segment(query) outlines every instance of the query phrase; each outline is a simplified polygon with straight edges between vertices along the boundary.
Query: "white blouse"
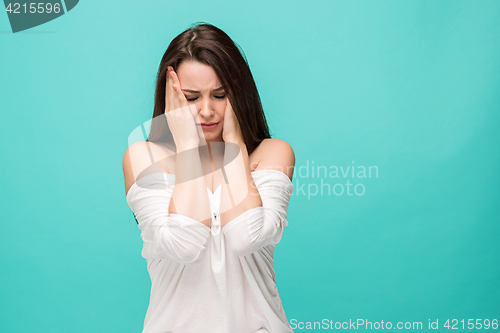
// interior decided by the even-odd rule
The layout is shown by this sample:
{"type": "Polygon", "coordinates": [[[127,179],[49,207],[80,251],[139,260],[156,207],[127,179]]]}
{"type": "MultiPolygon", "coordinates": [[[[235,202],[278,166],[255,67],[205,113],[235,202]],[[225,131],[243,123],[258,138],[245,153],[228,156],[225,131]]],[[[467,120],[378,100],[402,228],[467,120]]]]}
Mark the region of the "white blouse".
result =
{"type": "Polygon", "coordinates": [[[220,185],[213,194],[207,187],[212,214],[211,228],[187,216],[168,213],[169,203],[175,183],[175,175],[166,173],[154,173],[139,179],[127,192],[127,203],[136,216],[143,241],[142,256],[147,260],[147,267],[152,283],[149,303],[142,333],[265,333],[286,333],[293,332],[286,317],[275,281],[273,253],[276,245],[281,239],[287,220],[288,204],[294,189],[292,183],[286,174],[277,170],[255,170],[251,174],[262,200],[263,206],[250,209],[230,221],[221,230],[220,217],[220,185]]]}

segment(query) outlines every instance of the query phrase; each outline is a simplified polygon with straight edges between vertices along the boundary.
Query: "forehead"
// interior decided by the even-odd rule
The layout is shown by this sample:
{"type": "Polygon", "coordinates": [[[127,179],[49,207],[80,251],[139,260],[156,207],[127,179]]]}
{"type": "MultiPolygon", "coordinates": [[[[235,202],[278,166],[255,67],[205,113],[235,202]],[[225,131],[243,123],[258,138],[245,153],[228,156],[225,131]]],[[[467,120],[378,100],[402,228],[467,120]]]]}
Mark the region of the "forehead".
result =
{"type": "Polygon", "coordinates": [[[179,78],[179,80],[183,89],[189,89],[201,91],[208,90],[212,90],[217,88],[221,85],[219,80],[215,72],[212,67],[202,63],[195,61],[183,61],[179,66],[176,72],[179,78]]]}

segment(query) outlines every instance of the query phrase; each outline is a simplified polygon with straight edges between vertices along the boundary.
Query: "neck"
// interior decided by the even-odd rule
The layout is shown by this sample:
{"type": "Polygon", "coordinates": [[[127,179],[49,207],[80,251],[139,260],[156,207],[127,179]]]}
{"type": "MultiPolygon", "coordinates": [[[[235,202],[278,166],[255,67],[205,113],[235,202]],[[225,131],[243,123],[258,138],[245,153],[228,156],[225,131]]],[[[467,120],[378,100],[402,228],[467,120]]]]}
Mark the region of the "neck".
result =
{"type": "Polygon", "coordinates": [[[213,171],[221,168],[224,158],[224,141],[219,142],[215,142],[211,141],[212,142],[207,142],[207,146],[202,146],[202,149],[199,150],[200,154],[200,158],[204,166],[213,171]]]}

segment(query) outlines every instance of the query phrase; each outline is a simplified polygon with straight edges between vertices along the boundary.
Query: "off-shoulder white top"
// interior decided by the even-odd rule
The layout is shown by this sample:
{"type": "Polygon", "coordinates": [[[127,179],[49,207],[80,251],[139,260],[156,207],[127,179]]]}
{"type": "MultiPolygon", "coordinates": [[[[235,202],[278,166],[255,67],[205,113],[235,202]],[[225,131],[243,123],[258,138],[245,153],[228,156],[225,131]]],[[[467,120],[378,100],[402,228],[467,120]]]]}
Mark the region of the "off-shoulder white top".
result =
{"type": "Polygon", "coordinates": [[[293,332],[286,317],[275,281],[273,253],[276,245],[281,239],[287,220],[288,204],[294,189],[292,183],[286,174],[277,170],[255,170],[251,174],[262,200],[263,206],[250,209],[229,222],[221,229],[220,220],[220,185],[213,194],[207,187],[212,213],[211,228],[187,216],[168,213],[169,202],[175,183],[175,175],[166,173],[154,173],[139,179],[127,192],[127,203],[136,216],[143,241],[142,255],[146,260],[151,282],[150,301],[144,322],[143,333],[255,333],[259,332],[284,333],[293,332]]]}

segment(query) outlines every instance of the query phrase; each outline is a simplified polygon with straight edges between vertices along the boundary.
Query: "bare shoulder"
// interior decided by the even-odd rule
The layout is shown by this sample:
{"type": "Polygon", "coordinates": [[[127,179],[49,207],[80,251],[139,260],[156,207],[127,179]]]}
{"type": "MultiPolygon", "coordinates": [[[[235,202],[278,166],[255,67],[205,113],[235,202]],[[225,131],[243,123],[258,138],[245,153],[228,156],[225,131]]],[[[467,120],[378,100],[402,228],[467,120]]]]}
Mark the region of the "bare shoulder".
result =
{"type": "Polygon", "coordinates": [[[256,170],[274,169],[284,173],[292,180],[295,163],[295,155],[293,149],[289,143],[283,140],[276,138],[270,138],[262,141],[258,147],[259,163],[256,170]]]}
{"type": "Polygon", "coordinates": [[[160,172],[165,171],[161,161],[170,156],[174,155],[174,152],[163,146],[152,142],[143,141],[139,141],[130,145],[126,150],[122,159],[122,163],[125,185],[125,193],[127,194],[129,189],[136,181],[141,173],[147,169],[151,170],[152,173],[156,170],[160,172]]]}

